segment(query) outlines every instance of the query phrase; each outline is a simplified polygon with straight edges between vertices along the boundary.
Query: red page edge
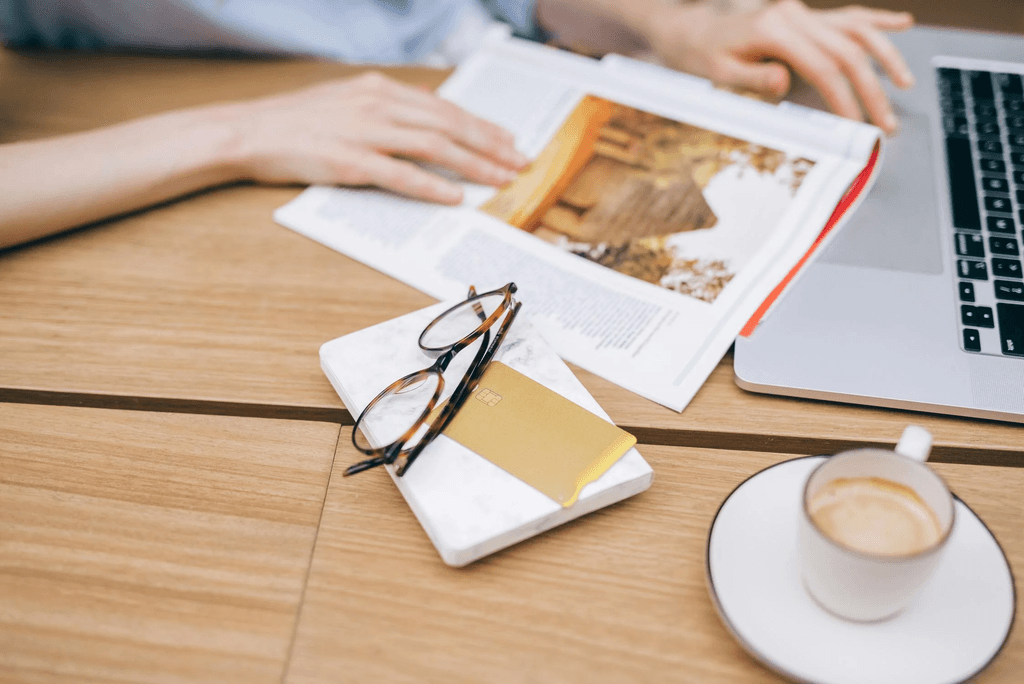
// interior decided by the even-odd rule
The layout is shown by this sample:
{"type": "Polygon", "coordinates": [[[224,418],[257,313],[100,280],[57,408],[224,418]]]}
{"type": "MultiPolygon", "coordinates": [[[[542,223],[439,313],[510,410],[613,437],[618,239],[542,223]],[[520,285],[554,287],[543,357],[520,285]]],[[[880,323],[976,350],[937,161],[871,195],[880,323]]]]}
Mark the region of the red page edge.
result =
{"type": "Polygon", "coordinates": [[[856,178],[837,205],[821,232],[808,250],[766,298],[739,332],[741,337],[750,337],[762,319],[781,294],[818,248],[831,231],[843,217],[868,185],[876,166],[880,153],[880,145],[876,144],[868,161],[864,168],[856,178]]]}

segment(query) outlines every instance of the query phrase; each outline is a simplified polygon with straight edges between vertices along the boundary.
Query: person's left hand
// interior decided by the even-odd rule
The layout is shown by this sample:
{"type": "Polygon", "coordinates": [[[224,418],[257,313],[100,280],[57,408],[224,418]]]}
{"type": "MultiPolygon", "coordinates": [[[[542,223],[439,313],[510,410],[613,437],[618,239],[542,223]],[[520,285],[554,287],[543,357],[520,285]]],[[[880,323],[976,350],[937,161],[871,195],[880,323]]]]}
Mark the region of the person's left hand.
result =
{"type": "Polygon", "coordinates": [[[834,10],[811,10],[798,0],[780,0],[753,11],[734,14],[719,13],[707,2],[688,5],[668,5],[649,19],[646,38],[660,59],[669,66],[708,78],[717,83],[775,96],[783,96],[791,86],[787,64],[814,86],[837,114],[859,120],[867,118],[889,133],[895,132],[897,121],[871,61],[876,61],[898,87],[912,87],[914,79],[898,50],[886,36],[886,32],[906,30],[914,23],[910,14],[850,6],[834,10]]]}
{"type": "Polygon", "coordinates": [[[512,133],[472,114],[431,92],[398,82],[376,71],[353,77],[324,83],[298,91],[223,107],[230,125],[241,132],[237,166],[244,178],[267,183],[315,183],[345,185],[373,185],[427,201],[456,204],[463,200],[463,191],[458,183],[414,162],[424,162],[453,172],[472,182],[500,186],[512,180],[529,160],[516,150],[512,133]]]}

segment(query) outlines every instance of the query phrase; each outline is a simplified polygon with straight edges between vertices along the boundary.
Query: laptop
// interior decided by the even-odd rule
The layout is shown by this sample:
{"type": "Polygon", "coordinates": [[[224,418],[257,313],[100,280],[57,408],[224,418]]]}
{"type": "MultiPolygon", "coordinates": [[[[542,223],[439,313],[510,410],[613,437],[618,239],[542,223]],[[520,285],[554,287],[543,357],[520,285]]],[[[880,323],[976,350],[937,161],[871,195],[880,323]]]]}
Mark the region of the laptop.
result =
{"type": "Polygon", "coordinates": [[[1024,37],[922,28],[893,37],[917,78],[917,86],[906,92],[888,87],[902,130],[886,142],[882,166],[873,188],[858,208],[784,294],[752,334],[736,340],[734,366],[737,385],[751,391],[1020,422],[1024,422],[1024,235],[1024,37]]]}

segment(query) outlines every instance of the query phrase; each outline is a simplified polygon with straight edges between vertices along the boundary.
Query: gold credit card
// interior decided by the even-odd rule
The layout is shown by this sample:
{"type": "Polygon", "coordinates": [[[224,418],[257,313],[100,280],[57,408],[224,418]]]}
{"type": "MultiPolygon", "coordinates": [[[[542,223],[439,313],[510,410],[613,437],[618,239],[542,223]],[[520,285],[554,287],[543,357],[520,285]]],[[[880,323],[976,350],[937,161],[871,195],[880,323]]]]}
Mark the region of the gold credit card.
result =
{"type": "Polygon", "coordinates": [[[500,362],[493,362],[482,377],[476,389],[443,433],[566,507],[574,504],[585,485],[596,480],[636,443],[637,438],[500,362]]]}

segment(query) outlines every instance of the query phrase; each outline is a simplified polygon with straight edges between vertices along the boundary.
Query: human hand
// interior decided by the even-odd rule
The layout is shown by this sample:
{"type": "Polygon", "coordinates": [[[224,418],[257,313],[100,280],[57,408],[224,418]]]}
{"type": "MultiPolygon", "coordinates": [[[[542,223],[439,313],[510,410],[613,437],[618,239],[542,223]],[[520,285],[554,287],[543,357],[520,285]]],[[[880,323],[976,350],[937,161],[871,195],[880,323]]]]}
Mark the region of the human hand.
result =
{"type": "Polygon", "coordinates": [[[461,186],[412,162],[416,160],[454,171],[470,181],[498,186],[509,182],[529,160],[515,150],[512,133],[472,115],[425,90],[400,83],[375,71],[352,78],[334,81],[284,95],[227,106],[229,120],[238,123],[240,135],[240,150],[237,155],[242,175],[256,181],[271,183],[293,182],[350,185],[374,185],[420,199],[458,205],[463,195],[461,186]]]}
{"type": "Polygon", "coordinates": [[[667,6],[650,19],[647,39],[658,56],[670,66],[709,78],[713,82],[782,97],[790,87],[790,74],[783,61],[813,85],[837,114],[862,121],[865,111],[869,119],[888,133],[893,133],[898,123],[871,60],[876,60],[897,86],[908,89],[915,82],[902,56],[884,33],[908,29],[913,23],[912,15],[853,6],[832,10],[811,10],[798,0],[780,0],[753,11],[724,15],[707,3],[667,6]]]}

